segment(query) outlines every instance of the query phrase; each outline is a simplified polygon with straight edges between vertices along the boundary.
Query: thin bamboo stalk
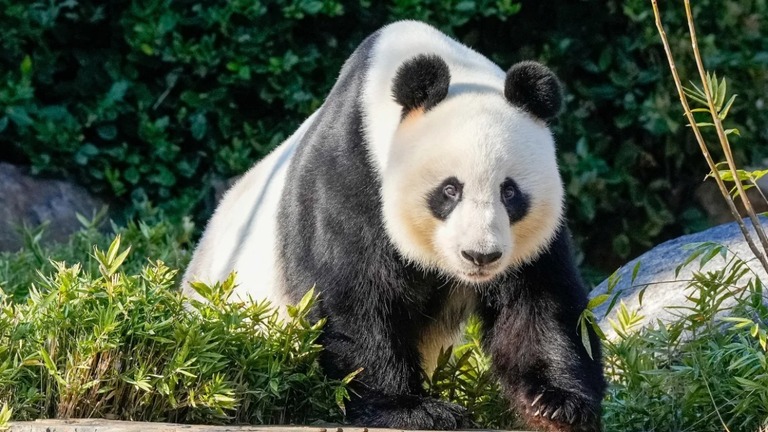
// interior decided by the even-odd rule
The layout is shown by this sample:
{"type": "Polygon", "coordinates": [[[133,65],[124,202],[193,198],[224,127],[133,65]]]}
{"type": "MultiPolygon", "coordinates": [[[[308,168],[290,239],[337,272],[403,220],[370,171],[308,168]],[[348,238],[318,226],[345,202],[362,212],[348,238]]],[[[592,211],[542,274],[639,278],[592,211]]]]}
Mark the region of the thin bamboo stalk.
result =
{"type": "Polygon", "coordinates": [[[731,148],[720,118],[715,107],[708,81],[706,78],[705,71],[698,46],[697,38],[691,9],[690,0],[684,0],[690,36],[693,49],[693,53],[702,82],[702,86],[721,146],[724,152],[728,166],[731,172],[742,202],[749,216],[751,222],[759,238],[764,250],[764,254],[768,254],[768,240],[761,224],[758,219],[749,199],[746,194],[741,181],[738,176],[737,169],[731,148]]]}
{"type": "Polygon", "coordinates": [[[760,261],[764,269],[768,272],[768,258],[758,249],[740,215],[722,179],[717,175],[718,171],[715,163],[711,156],[700,130],[697,125],[694,117],[686,98],[671,50],[667,36],[662,24],[658,7],[657,0],[652,0],[652,4],[656,26],[661,38],[680,101],[704,157],[712,173],[717,185],[727,204],[732,215],[736,221],[750,249],[753,253],[760,261]]]}

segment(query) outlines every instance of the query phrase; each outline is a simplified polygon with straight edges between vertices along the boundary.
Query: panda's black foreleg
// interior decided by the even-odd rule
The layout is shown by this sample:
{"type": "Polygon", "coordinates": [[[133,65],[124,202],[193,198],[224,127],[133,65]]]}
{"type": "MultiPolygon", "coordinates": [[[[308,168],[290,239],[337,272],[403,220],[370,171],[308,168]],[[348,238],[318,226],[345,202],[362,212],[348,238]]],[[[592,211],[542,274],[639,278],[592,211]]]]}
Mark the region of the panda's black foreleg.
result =
{"type": "Polygon", "coordinates": [[[549,250],[532,263],[514,273],[496,290],[490,290],[482,294],[478,312],[485,325],[485,346],[491,355],[494,368],[512,405],[530,426],[549,431],[569,432],[573,431],[596,432],[601,430],[601,402],[605,387],[601,362],[600,345],[596,335],[590,331],[592,358],[581,342],[577,326],[578,318],[587,303],[586,293],[571,258],[567,231],[562,230],[549,250]]]}
{"type": "Polygon", "coordinates": [[[365,315],[358,315],[359,309],[347,309],[342,313],[327,313],[329,319],[325,326],[321,342],[324,348],[321,358],[322,366],[329,376],[339,379],[359,368],[363,369],[351,383],[351,399],[347,404],[347,419],[350,423],[361,426],[409,429],[455,429],[464,425],[467,411],[461,406],[427,397],[422,387],[421,362],[415,341],[416,329],[407,317],[394,311],[390,304],[386,313],[377,313],[369,308],[365,315]]]}
{"type": "Polygon", "coordinates": [[[357,401],[351,401],[348,411],[351,423],[368,426],[404,429],[425,429],[450,430],[465,426],[467,412],[465,407],[423,396],[406,394],[401,396],[370,391],[362,393],[357,401]]]}

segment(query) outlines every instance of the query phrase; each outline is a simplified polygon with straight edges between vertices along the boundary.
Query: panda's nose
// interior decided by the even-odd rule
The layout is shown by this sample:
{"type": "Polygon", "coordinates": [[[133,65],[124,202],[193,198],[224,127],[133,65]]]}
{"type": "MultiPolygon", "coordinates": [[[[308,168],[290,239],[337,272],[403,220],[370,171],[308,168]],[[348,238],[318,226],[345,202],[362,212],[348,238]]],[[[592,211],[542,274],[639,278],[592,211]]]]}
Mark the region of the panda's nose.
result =
{"type": "Polygon", "coordinates": [[[484,266],[492,263],[498,260],[502,255],[502,253],[497,251],[489,253],[483,253],[475,251],[469,250],[461,251],[461,255],[467,260],[478,266],[484,266]]]}

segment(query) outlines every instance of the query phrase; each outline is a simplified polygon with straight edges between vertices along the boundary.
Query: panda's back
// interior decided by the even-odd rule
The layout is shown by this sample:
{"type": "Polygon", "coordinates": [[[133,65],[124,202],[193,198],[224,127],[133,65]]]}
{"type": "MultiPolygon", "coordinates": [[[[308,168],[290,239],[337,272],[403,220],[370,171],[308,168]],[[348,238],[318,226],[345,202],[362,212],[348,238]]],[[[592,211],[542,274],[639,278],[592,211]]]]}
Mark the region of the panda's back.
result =
{"type": "Polygon", "coordinates": [[[298,144],[315,118],[313,113],[298,130],[242,176],[225,194],[209,222],[183,278],[182,287],[187,296],[199,298],[188,282],[200,281],[210,285],[225,280],[232,271],[236,272],[236,286],[231,299],[246,301],[268,299],[275,305],[284,305],[286,301],[276,273],[278,267],[276,257],[277,211],[284,187],[290,161],[298,144]]]}

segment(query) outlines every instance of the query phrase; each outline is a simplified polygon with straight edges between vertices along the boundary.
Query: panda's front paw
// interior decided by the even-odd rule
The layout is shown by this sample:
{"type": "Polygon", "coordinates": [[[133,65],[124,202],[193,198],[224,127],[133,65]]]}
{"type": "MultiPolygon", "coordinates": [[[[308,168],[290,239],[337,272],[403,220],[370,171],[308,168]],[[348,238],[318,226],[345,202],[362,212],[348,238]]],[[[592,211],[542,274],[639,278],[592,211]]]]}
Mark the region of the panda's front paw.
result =
{"type": "Polygon", "coordinates": [[[519,397],[519,402],[521,406],[521,413],[529,425],[550,432],[601,432],[600,409],[600,402],[591,400],[588,396],[564,390],[551,388],[546,389],[541,388],[529,391],[519,397]]]}
{"type": "Polygon", "coordinates": [[[366,399],[361,399],[349,407],[350,420],[354,424],[362,426],[384,427],[402,429],[416,429],[427,430],[431,429],[444,430],[450,430],[464,427],[468,424],[466,408],[459,405],[431,398],[413,395],[397,395],[395,396],[371,396],[366,399]]]}
{"type": "Polygon", "coordinates": [[[425,429],[431,429],[448,430],[466,427],[468,423],[468,412],[466,408],[460,405],[455,404],[430,398],[424,398],[422,404],[422,408],[431,419],[433,426],[425,429]]]}

